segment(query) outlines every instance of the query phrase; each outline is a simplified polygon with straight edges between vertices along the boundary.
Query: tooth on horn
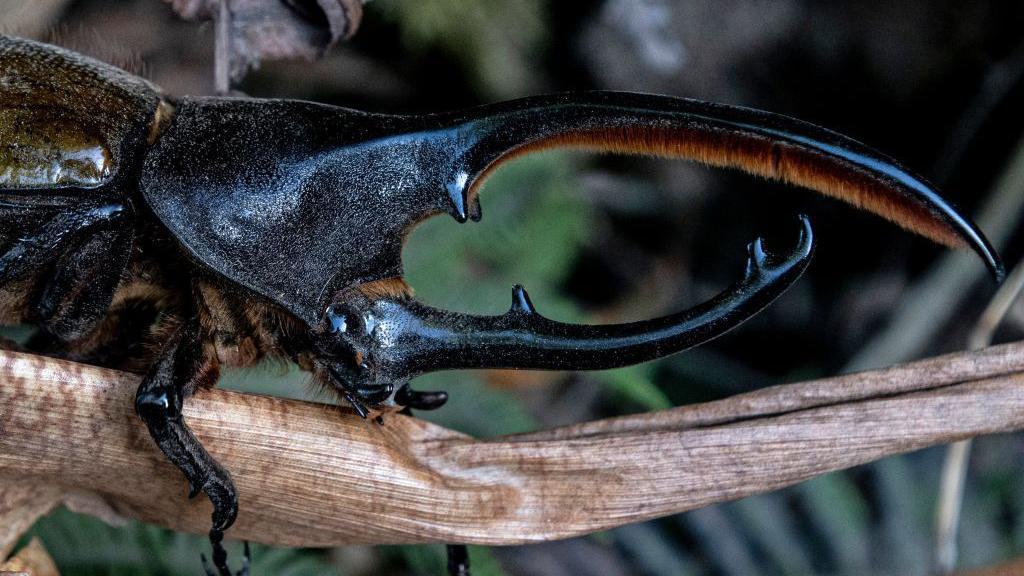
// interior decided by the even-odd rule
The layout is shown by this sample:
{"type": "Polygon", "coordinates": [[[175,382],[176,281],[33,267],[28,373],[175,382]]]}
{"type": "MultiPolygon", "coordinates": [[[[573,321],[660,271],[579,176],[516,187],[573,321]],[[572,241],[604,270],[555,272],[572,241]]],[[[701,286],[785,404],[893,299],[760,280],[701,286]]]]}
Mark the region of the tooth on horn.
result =
{"type": "Polygon", "coordinates": [[[510,312],[514,313],[531,314],[535,314],[536,311],[527,292],[523,286],[517,284],[513,286],[512,297],[512,302],[510,312]]]}
{"type": "Polygon", "coordinates": [[[466,184],[468,180],[468,174],[464,172],[459,172],[454,181],[447,183],[447,190],[451,208],[450,213],[458,222],[462,223],[466,222],[468,217],[466,203],[466,192],[467,194],[466,184]]]}

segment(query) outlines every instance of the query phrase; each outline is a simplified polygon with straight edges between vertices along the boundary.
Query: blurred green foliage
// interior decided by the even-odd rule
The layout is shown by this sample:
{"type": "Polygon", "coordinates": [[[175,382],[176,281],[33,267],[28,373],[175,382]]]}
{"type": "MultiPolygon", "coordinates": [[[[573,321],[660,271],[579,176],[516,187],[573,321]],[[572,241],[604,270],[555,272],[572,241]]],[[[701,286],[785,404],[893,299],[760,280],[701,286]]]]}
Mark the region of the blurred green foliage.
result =
{"type": "MultiPolygon", "coordinates": [[[[501,314],[509,307],[512,284],[525,284],[540,313],[548,317],[567,322],[586,322],[590,320],[575,302],[567,298],[562,289],[580,251],[588,242],[595,223],[594,207],[580,196],[577,176],[582,160],[577,154],[550,151],[521,158],[502,166],[488,181],[481,192],[486,220],[480,225],[453,226],[447,218],[435,218],[418,227],[408,240],[404,254],[407,278],[421,299],[435,306],[482,314],[501,314]]],[[[666,408],[672,405],[664,393],[653,383],[650,364],[594,373],[593,378],[606,386],[617,398],[645,410],[666,408]]],[[[481,418],[458,418],[454,399],[444,410],[434,414],[441,423],[473,433],[484,433],[472,424],[481,418]]],[[[466,380],[463,373],[456,376],[434,375],[418,379],[420,387],[454,388],[466,380]]],[[[508,397],[503,409],[512,412],[519,410],[516,402],[508,397]]],[[[521,430],[497,428],[489,433],[509,433],[521,430]]],[[[467,395],[474,404],[484,399],[467,395]]],[[[489,396],[498,392],[491,390],[479,394],[489,396]]],[[[460,390],[454,397],[466,394],[460,390]]]]}
{"type": "MultiPolygon", "coordinates": [[[[59,509],[38,522],[25,538],[26,543],[31,536],[39,536],[60,568],[62,576],[193,576],[202,572],[199,552],[209,548],[205,537],[180,533],[137,522],[130,522],[124,527],[112,527],[97,519],[59,509]]],[[[343,574],[329,563],[326,552],[322,550],[277,548],[256,545],[252,546],[252,573],[259,575],[298,576],[328,576],[343,574]]],[[[233,542],[228,548],[234,563],[240,562],[242,546],[233,542]]]]}
{"type": "MultiPolygon", "coordinates": [[[[395,551],[415,574],[426,575],[441,575],[446,574],[447,558],[444,545],[431,545],[427,546],[409,546],[387,547],[395,551]]],[[[504,574],[498,561],[488,548],[477,546],[469,546],[469,560],[473,576],[500,576],[504,574]]]]}
{"type": "Polygon", "coordinates": [[[376,0],[366,9],[377,11],[398,25],[407,48],[414,52],[434,47],[440,47],[450,54],[454,61],[464,66],[477,83],[476,88],[493,97],[505,97],[520,94],[536,82],[536,72],[530,62],[546,39],[545,3],[540,0],[419,0],[412,2],[404,0],[376,0]]]}

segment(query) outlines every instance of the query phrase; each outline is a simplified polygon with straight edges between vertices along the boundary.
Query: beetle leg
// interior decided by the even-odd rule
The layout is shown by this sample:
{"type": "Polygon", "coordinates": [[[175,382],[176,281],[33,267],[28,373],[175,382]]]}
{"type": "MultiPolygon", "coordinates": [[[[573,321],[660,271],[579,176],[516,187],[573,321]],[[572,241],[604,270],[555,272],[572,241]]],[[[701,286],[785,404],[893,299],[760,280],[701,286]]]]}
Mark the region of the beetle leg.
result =
{"type": "MultiPolygon", "coordinates": [[[[407,383],[396,392],[395,400],[397,404],[404,406],[400,413],[413,417],[412,408],[423,410],[431,410],[439,408],[447,401],[448,397],[447,393],[442,391],[428,392],[413,391],[407,383]]],[[[470,576],[470,566],[467,546],[460,544],[451,544],[446,546],[447,566],[448,576],[470,576]]]]}
{"type": "MultiPolygon", "coordinates": [[[[235,573],[235,576],[249,576],[249,569],[251,562],[251,551],[249,542],[245,540],[244,547],[242,565],[238,572],[235,573]]],[[[218,576],[218,574],[209,563],[204,554],[200,554],[201,560],[206,576],[218,576]]]]}
{"type": "Polygon", "coordinates": [[[99,226],[105,226],[121,220],[125,217],[125,206],[118,202],[85,205],[81,207],[61,211],[27,237],[19,239],[4,254],[0,255],[0,287],[9,282],[26,277],[64,252],[68,244],[99,226]]]}
{"type": "Polygon", "coordinates": [[[142,297],[132,297],[113,304],[99,323],[85,338],[70,341],[63,340],[46,330],[36,330],[23,346],[25,351],[41,355],[65,359],[71,361],[109,367],[136,373],[145,372],[151,364],[154,338],[153,327],[158,324],[163,306],[157,301],[142,297]]]}
{"type": "Polygon", "coordinates": [[[51,277],[37,297],[32,310],[33,320],[47,332],[64,341],[75,340],[88,334],[106,315],[131,253],[133,233],[130,227],[126,229],[100,229],[70,249],[58,260],[51,277]]]}
{"type": "Polygon", "coordinates": [[[470,576],[470,567],[467,547],[464,545],[446,545],[447,563],[447,568],[450,576],[470,576]]]}
{"type": "Polygon", "coordinates": [[[404,384],[395,394],[395,403],[410,409],[425,410],[434,410],[443,406],[448,401],[448,394],[444,391],[429,391],[425,392],[412,390],[409,384],[404,384]]]}
{"type": "Polygon", "coordinates": [[[147,426],[151,435],[166,457],[181,470],[189,481],[191,498],[204,490],[213,505],[212,526],[209,535],[212,548],[212,561],[220,576],[233,576],[227,565],[227,554],[222,543],[224,533],[233,523],[237,514],[237,494],[229,474],[209,454],[196,438],[183,420],[182,411],[183,399],[197,388],[215,382],[219,373],[218,360],[209,339],[204,337],[198,318],[194,317],[176,330],[161,352],[156,362],[143,379],[136,396],[136,412],[147,426]]]}

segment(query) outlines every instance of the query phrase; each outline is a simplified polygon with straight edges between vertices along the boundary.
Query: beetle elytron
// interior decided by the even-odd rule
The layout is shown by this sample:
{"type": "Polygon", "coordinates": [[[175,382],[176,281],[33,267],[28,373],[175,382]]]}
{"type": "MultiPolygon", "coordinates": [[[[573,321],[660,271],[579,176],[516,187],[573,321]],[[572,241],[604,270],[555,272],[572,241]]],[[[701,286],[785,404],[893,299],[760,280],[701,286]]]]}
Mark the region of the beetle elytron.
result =
{"type": "Polygon", "coordinates": [[[809,261],[813,238],[806,218],[796,247],[784,255],[769,254],[755,241],[742,279],[713,299],[687,311],[652,320],[621,325],[573,326],[539,316],[521,287],[514,288],[512,309],[500,316],[478,317],[430,308],[414,300],[402,277],[401,248],[408,231],[427,217],[446,212],[460,222],[481,219],[478,191],[492,169],[511,157],[547,147],[573,147],[693,159],[707,164],[736,168],[838,197],[945,245],[971,247],[999,277],[1001,264],[981,233],[922,180],[884,156],[848,138],[798,120],[759,111],[654,95],[595,93],[533,97],[449,114],[410,116],[372,114],[303,101],[238,98],[171,98],[141,78],[58,47],[0,36],[0,321],[39,327],[26,346],[32,351],[145,372],[135,408],[163,453],[187,476],[193,496],[203,490],[214,504],[211,534],[217,573],[230,575],[221,541],[236,515],[238,501],[230,478],[195,439],[181,417],[182,402],[198,388],[216,384],[220,366],[245,366],[269,356],[288,358],[314,374],[364,417],[397,408],[436,409],[447,396],[413,391],[407,381],[424,372],[460,368],[605,369],[668,355],[714,338],[758,312],[796,280],[809,261]]]}

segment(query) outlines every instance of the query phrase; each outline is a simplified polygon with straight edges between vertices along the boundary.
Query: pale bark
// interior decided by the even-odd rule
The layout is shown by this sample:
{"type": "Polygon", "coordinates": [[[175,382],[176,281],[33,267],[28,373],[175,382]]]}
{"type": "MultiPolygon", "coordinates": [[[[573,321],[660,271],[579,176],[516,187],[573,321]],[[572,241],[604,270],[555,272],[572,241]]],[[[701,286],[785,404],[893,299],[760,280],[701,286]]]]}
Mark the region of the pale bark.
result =
{"type": "MultiPolygon", "coordinates": [[[[1016,343],[872,372],[774,387],[720,401],[515,436],[478,440],[411,417],[392,415],[379,425],[333,407],[218,390],[200,393],[186,402],[186,419],[196,434],[232,474],[240,494],[240,517],[228,536],[287,546],[329,546],[356,543],[460,542],[501,545],[575,536],[783,487],[820,474],[935,444],[1024,427],[1024,344],[1016,343]]],[[[181,474],[163,458],[132,410],[138,376],[5,351],[0,354],[0,485],[82,501],[98,496],[119,514],[198,534],[208,530],[210,507],[204,498],[186,501],[187,485],[181,474]]]]}

